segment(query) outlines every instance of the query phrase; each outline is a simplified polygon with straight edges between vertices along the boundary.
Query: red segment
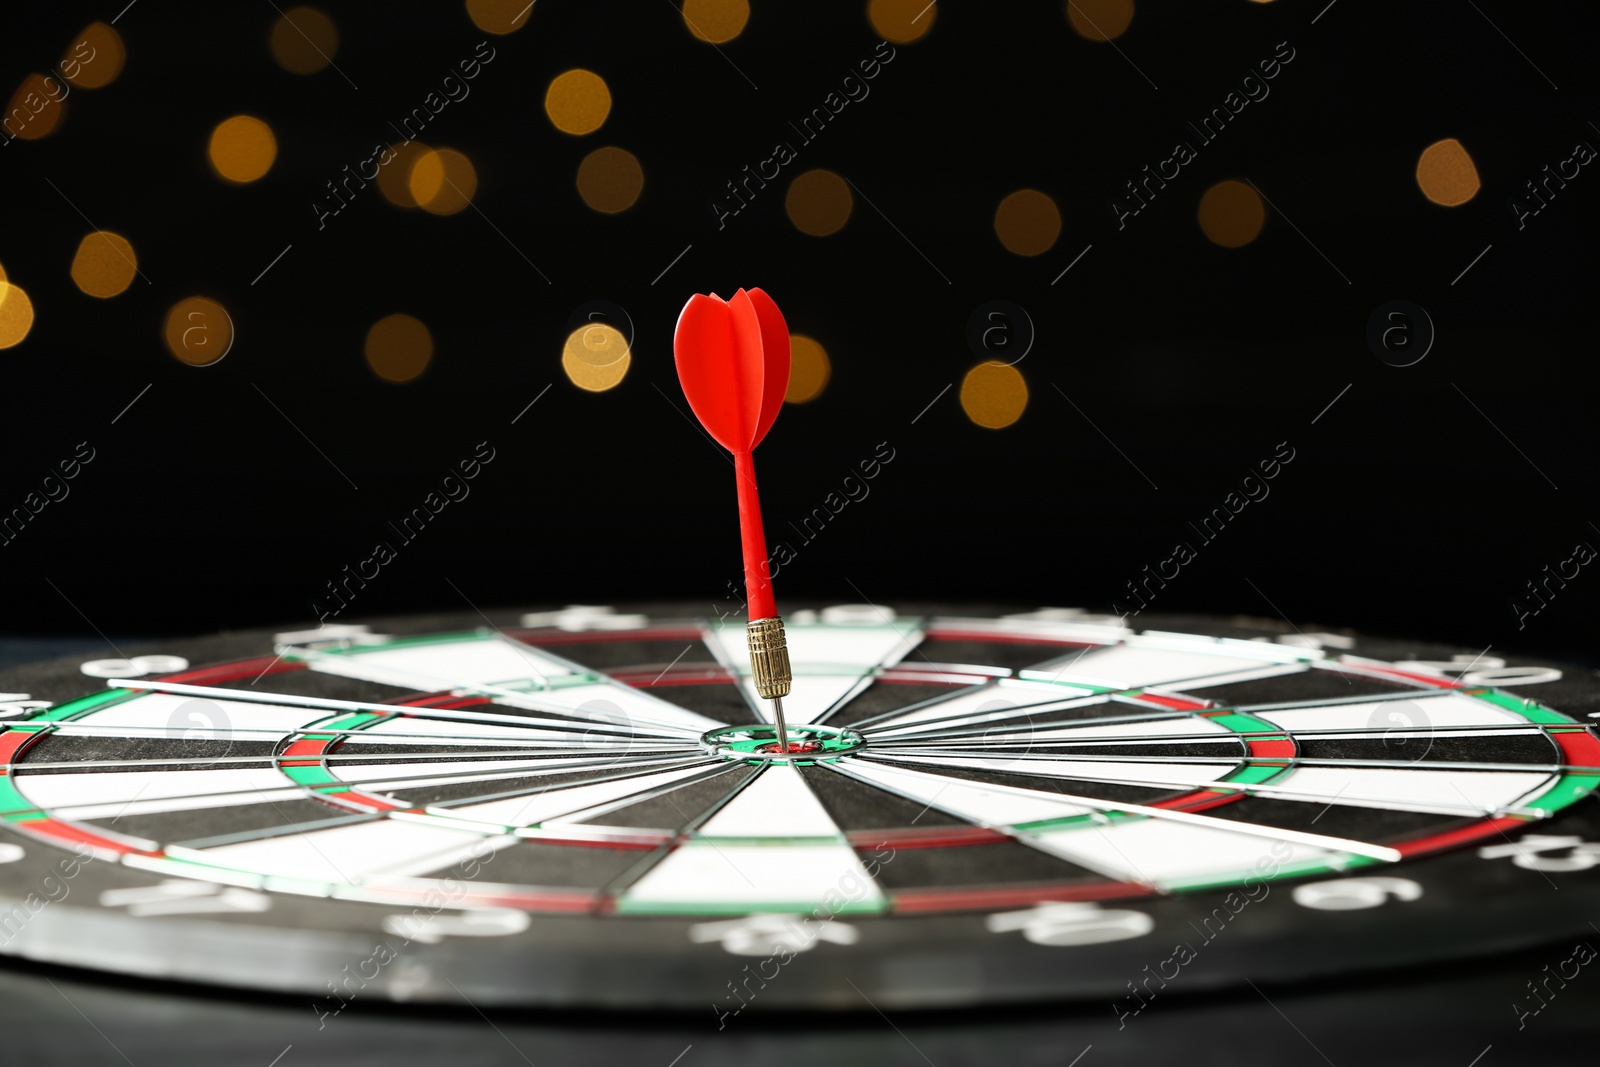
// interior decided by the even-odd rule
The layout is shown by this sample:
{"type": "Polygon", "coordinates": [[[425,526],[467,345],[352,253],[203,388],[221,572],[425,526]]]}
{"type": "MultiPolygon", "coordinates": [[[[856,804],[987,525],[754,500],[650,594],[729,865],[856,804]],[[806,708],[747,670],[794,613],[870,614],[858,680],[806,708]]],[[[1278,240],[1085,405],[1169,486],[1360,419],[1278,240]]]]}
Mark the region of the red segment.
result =
{"type": "Polygon", "coordinates": [[[1487,837],[1501,835],[1513,830],[1525,828],[1528,824],[1525,820],[1509,817],[1502,817],[1462,828],[1391,845],[1405,857],[1421,854],[1458,846],[1487,837]]]}
{"type": "Polygon", "coordinates": [[[891,910],[901,913],[953,910],[983,910],[1025,906],[1034,904],[1100,900],[1153,895],[1156,890],[1143,884],[1128,882],[1097,882],[1099,883],[1038,886],[999,890],[932,890],[897,893],[891,896],[891,910]]]}
{"type": "Polygon", "coordinates": [[[0,768],[15,762],[25,749],[38,738],[46,735],[50,731],[25,731],[7,730],[0,733],[0,768]]]}
{"type": "Polygon", "coordinates": [[[1586,730],[1552,731],[1551,734],[1561,749],[1566,763],[1572,767],[1600,768],[1600,741],[1586,730]]]}
{"type": "Polygon", "coordinates": [[[1189,698],[1169,696],[1148,692],[1141,692],[1130,699],[1140,702],[1154,704],[1171,710],[1192,711],[1201,711],[1210,707],[1209,702],[1199,701],[1189,698]]]}
{"type": "Polygon", "coordinates": [[[1207,789],[1154,803],[1148,806],[1172,810],[1179,810],[1192,812],[1205,810],[1243,799],[1246,794],[1236,791],[1226,792],[1207,789]]]}
{"type": "Polygon", "coordinates": [[[1412,683],[1429,687],[1452,689],[1466,688],[1462,683],[1446,679],[1438,676],[1406,671],[1390,666],[1381,664],[1340,660],[1341,667],[1347,672],[1374,675],[1381,677],[1402,679],[1412,683]]]}
{"type": "Polygon", "coordinates": [[[304,663],[286,660],[280,657],[260,657],[160,676],[162,681],[206,685],[217,685],[245,678],[255,678],[265,674],[277,674],[307,669],[304,663]]]}
{"type": "Polygon", "coordinates": [[[874,851],[887,847],[895,849],[909,849],[955,847],[997,843],[1012,840],[1010,836],[998,830],[976,827],[939,827],[924,829],[901,829],[886,831],[854,831],[847,834],[850,845],[860,851],[874,851]]]}
{"type": "Polygon", "coordinates": [[[1275,759],[1285,759],[1292,758],[1296,755],[1297,747],[1294,741],[1288,738],[1279,739],[1252,739],[1246,740],[1252,757],[1275,759]]]}
{"type": "Polygon", "coordinates": [[[160,856],[160,852],[153,852],[135,848],[126,843],[53,818],[12,822],[8,824],[13,829],[46,839],[56,844],[67,843],[84,844],[101,851],[112,852],[120,855],[133,854],[148,856],[160,856]]]}
{"type": "MultiPolygon", "coordinates": [[[[301,739],[291,743],[279,756],[280,761],[289,757],[307,757],[323,755],[334,742],[328,739],[301,739]]],[[[310,762],[318,762],[317,759],[310,762]]]]}
{"type": "Polygon", "coordinates": [[[739,679],[725,668],[712,664],[693,664],[664,670],[618,671],[612,672],[611,676],[615,679],[636,688],[733,683],[739,679]]]}

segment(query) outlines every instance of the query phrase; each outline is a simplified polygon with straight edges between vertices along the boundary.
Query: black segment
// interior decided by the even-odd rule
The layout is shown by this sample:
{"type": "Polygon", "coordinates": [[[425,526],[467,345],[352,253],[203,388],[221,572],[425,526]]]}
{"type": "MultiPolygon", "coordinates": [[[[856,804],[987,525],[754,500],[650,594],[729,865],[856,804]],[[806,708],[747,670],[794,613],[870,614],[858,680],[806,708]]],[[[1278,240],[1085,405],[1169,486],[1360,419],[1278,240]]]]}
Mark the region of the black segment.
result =
{"type": "Polygon", "coordinates": [[[1080,649],[1058,643],[1038,643],[1014,641],[983,641],[934,638],[925,640],[917,647],[921,657],[934,664],[964,664],[1003,667],[1014,672],[1069,655],[1075,655],[1080,649]]]}
{"type": "Polygon", "coordinates": [[[876,788],[843,774],[818,766],[800,766],[800,773],[829,815],[843,831],[899,829],[968,825],[965,821],[923,804],[876,788]]]}
{"type": "Polygon", "coordinates": [[[597,671],[610,672],[623,668],[645,668],[653,666],[660,670],[674,663],[678,665],[716,663],[715,658],[699,636],[677,640],[630,640],[625,632],[613,637],[575,639],[537,635],[524,638],[524,643],[597,671]]]}
{"type": "Polygon", "coordinates": [[[1300,671],[1266,678],[1208,686],[1177,685],[1182,691],[1223,706],[1235,707],[1343,699],[1392,694],[1402,691],[1413,691],[1426,696],[1430,691],[1392,683],[1353,673],[1341,673],[1328,669],[1308,668],[1300,671]]]}
{"type": "Polygon", "coordinates": [[[1319,801],[1294,801],[1247,795],[1244,799],[1207,809],[1200,814],[1214,818],[1372,843],[1380,843],[1440,832],[1469,824],[1473,821],[1456,816],[1393,810],[1319,801]]]}
{"type": "Polygon", "coordinates": [[[707,778],[676,786],[657,796],[580,821],[587,825],[674,830],[681,830],[709,811],[727,797],[754,773],[757,768],[741,764],[707,778]]]}
{"type": "Polygon", "coordinates": [[[282,828],[287,833],[371,820],[374,816],[352,813],[348,809],[309,799],[296,799],[265,801],[246,795],[239,799],[217,798],[217,806],[198,809],[87,820],[89,824],[114,832],[144,838],[162,845],[203,843],[231,835],[282,828]]]}
{"type": "MultiPolygon", "coordinates": [[[[328,673],[307,668],[276,671],[254,681],[247,679],[218,683],[221,687],[260,692],[265,696],[280,694],[369,703],[394,703],[417,696],[419,690],[400,687],[328,673]]],[[[336,710],[328,710],[327,715],[339,714],[336,710]]]]}
{"type": "MultiPolygon", "coordinates": [[[[48,769],[33,769],[30,764],[37,763],[121,760],[173,761],[104,769],[122,771],[206,769],[203,765],[185,761],[251,757],[268,760],[279,746],[276,740],[243,740],[227,737],[225,725],[219,723],[216,730],[206,729],[203,736],[184,737],[185,725],[173,726],[173,736],[133,737],[113,734],[68,736],[48,734],[32,744],[25,752],[19,768],[32,773],[53,773],[48,769]]],[[[220,763],[214,767],[250,766],[254,764],[220,763]]],[[[66,768],[69,773],[82,773],[84,769],[66,768]]]]}
{"type": "MultiPolygon", "coordinates": [[[[660,765],[635,769],[625,763],[612,766],[483,781],[399,786],[381,791],[386,795],[400,797],[415,805],[440,804],[453,807],[452,802],[483,801],[521,795],[530,797],[552,790],[574,785],[587,784],[635,774],[641,775],[653,773],[672,768],[660,765]]],[[[362,787],[374,792],[380,791],[372,787],[362,787]]]]}
{"type": "Polygon", "coordinates": [[[472,881],[537,887],[602,889],[650,853],[643,850],[600,847],[587,844],[571,845],[525,840],[484,852],[475,871],[458,859],[434,874],[462,877],[472,881]]]}
{"type": "Polygon", "coordinates": [[[644,691],[653,696],[730,725],[744,725],[760,721],[744,697],[740,686],[731,682],[698,685],[666,685],[650,687],[644,691]]]}
{"type": "MultiPolygon", "coordinates": [[[[1556,745],[1543,732],[1530,732],[1514,735],[1466,735],[1404,736],[1378,734],[1331,738],[1296,738],[1302,758],[1393,761],[1417,761],[1552,764],[1563,758],[1556,745]]],[[[1423,728],[1403,733],[1426,734],[1423,728]]]]}
{"type": "Polygon", "coordinates": [[[822,720],[826,724],[835,726],[850,725],[870,717],[905,708],[929,700],[971,690],[977,687],[875,681],[863,692],[822,720]]]}
{"type": "Polygon", "coordinates": [[[1015,841],[1003,841],[942,848],[919,848],[897,847],[886,861],[882,849],[862,850],[863,858],[872,857],[877,861],[875,880],[891,891],[969,887],[1084,881],[1104,882],[1104,876],[1015,841]]]}

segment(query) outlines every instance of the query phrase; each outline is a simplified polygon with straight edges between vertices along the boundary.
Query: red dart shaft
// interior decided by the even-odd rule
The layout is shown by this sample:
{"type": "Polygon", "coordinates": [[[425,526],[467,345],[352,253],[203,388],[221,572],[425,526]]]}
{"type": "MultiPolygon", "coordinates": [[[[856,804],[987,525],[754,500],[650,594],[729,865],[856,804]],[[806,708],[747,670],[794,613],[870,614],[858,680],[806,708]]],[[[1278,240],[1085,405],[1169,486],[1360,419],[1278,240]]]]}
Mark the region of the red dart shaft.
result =
{"type": "Polygon", "coordinates": [[[776,617],[777,613],[770,578],[768,558],[752,454],[747,451],[734,453],[748,617],[751,621],[776,617]]]}

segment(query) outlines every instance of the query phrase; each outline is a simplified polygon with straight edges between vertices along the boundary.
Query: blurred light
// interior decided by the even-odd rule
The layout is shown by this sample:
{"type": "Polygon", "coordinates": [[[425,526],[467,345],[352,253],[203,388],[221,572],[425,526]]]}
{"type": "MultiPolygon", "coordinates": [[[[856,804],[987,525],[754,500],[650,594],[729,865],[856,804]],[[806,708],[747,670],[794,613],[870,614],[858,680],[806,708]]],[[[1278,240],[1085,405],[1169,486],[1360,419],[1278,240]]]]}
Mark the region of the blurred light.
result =
{"type": "Polygon", "coordinates": [[[66,108],[65,99],[70,87],[59,79],[31,73],[22,82],[12,97],[3,117],[3,126],[6,136],[28,140],[42,139],[52,133],[65,118],[66,108]]]}
{"type": "Polygon", "coordinates": [[[423,143],[413,140],[405,142],[393,150],[394,154],[388,163],[380,165],[378,173],[378,185],[383,196],[396,206],[408,209],[414,209],[420,206],[411,189],[411,177],[416,164],[435,150],[423,143]]]}
{"type": "Polygon", "coordinates": [[[340,39],[336,23],[323,12],[310,6],[298,6],[285,11],[274,25],[270,39],[271,52],[278,65],[288,72],[304,75],[314,74],[329,66],[338,50],[340,39]]]}
{"type": "Polygon", "coordinates": [[[1480,189],[1480,180],[1472,158],[1457,139],[1448,138],[1433,143],[1422,152],[1416,168],[1416,182],[1423,193],[1430,201],[1443,206],[1457,206],[1471,200],[1480,189]]]}
{"type": "Polygon", "coordinates": [[[558,76],[551,82],[545,97],[545,110],[551,122],[563,132],[575,135],[583,135],[595,131],[605,122],[611,108],[611,95],[605,82],[598,74],[576,67],[558,76]]]}
{"type": "Polygon", "coordinates": [[[64,77],[77,88],[96,89],[111,84],[120,74],[126,58],[125,50],[120,34],[109,25],[98,21],[89,25],[75,40],[58,65],[64,77]]]}
{"type": "Polygon", "coordinates": [[[534,6],[532,0],[466,0],[466,9],[473,23],[483,31],[499,35],[507,35],[527,25],[527,16],[534,6]]]}
{"type": "Polygon", "coordinates": [[[1247,183],[1235,180],[1225,180],[1210,187],[1202,196],[1198,211],[1198,222],[1209,240],[1222,247],[1237,248],[1252,242],[1259,234],[1265,222],[1265,207],[1258,193],[1247,183]]]}
{"type": "Polygon", "coordinates": [[[899,44],[909,43],[918,40],[928,32],[937,17],[936,0],[870,0],[868,7],[868,18],[875,31],[886,40],[899,44]]]}
{"type": "Polygon", "coordinates": [[[631,364],[631,354],[626,337],[614,327],[603,323],[591,323],[571,331],[563,347],[562,367],[570,381],[579,388],[591,392],[604,392],[618,385],[626,375],[631,364]]]}
{"type": "Polygon", "coordinates": [[[88,295],[104,299],[119,295],[131,285],[137,273],[137,256],[132,246],[123,236],[107,231],[96,231],[85,236],[80,243],[71,266],[71,277],[81,291],[88,295]]]}
{"type": "Polygon", "coordinates": [[[1000,429],[1011,425],[1021,417],[1028,403],[1028,389],[1020,372],[1014,367],[999,361],[990,361],[978,364],[969,371],[963,380],[960,393],[960,402],[969,419],[977,425],[992,429],[1000,429]]]}
{"type": "Polygon", "coordinates": [[[721,44],[734,39],[744,30],[750,14],[748,0],[685,0],[682,9],[682,17],[689,30],[697,39],[715,44],[721,44]]]}
{"type": "Polygon", "coordinates": [[[1056,204],[1048,195],[1033,189],[1023,189],[1012,193],[1003,199],[997,209],[994,220],[994,229],[1003,246],[1012,253],[1024,256],[1035,256],[1047,251],[1055,244],[1061,232],[1062,220],[1056,204]]]}
{"type": "Polygon", "coordinates": [[[1067,17],[1073,28],[1080,36],[1092,41],[1109,41],[1121,36],[1127,29],[1134,14],[1134,0],[1067,0],[1067,17]]]}
{"type": "Polygon", "coordinates": [[[277,149],[275,137],[270,127],[260,119],[247,115],[238,115],[223,121],[213,130],[208,149],[209,158],[213,168],[219,176],[234,183],[245,184],[258,180],[269,171],[275,160],[277,149]]]}
{"type": "Polygon", "coordinates": [[[581,197],[590,209],[609,214],[619,213],[633,206],[642,191],[644,176],[640,163],[632,153],[617,147],[602,147],[588,154],[581,163],[577,173],[576,184],[581,197]]]}
{"type": "Polygon", "coordinates": [[[476,172],[468,158],[458,151],[446,148],[428,151],[418,158],[411,168],[408,182],[410,194],[423,209],[436,215],[448,215],[456,213],[467,207],[478,186],[476,172]]]}
{"type": "Polygon", "coordinates": [[[836,173],[820,168],[802,173],[791,182],[785,197],[785,209],[792,223],[802,232],[815,236],[825,236],[835,233],[847,223],[853,208],[853,199],[848,183],[836,173]]]}
{"type": "Polygon", "coordinates": [[[190,297],[175,304],[168,312],[164,326],[164,337],[168,350],[180,361],[193,366],[207,366],[220,361],[231,349],[235,336],[234,326],[225,308],[215,301],[204,297],[190,297]]]}
{"type": "Polygon", "coordinates": [[[804,403],[819,397],[824,390],[831,376],[831,364],[826,351],[820,343],[809,337],[801,335],[791,335],[791,367],[790,376],[784,400],[789,403],[804,403]]]}
{"type": "Polygon", "coordinates": [[[427,327],[419,320],[407,314],[392,314],[376,322],[369,330],[365,341],[364,352],[367,363],[378,376],[390,382],[399,383],[408,382],[420,376],[430,363],[434,350],[433,340],[427,327]]]}
{"type": "Polygon", "coordinates": [[[34,320],[34,311],[30,298],[22,288],[5,280],[4,272],[0,269],[0,350],[8,349],[22,342],[31,330],[34,320]]]}

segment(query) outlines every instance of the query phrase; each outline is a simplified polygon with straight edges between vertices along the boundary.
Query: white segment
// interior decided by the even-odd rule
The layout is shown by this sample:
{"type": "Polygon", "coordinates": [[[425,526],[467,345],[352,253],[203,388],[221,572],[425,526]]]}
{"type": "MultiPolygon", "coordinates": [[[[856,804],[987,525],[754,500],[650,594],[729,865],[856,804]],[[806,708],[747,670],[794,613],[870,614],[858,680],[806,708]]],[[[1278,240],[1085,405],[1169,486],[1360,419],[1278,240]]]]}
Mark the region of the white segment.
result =
{"type": "Polygon", "coordinates": [[[1428,721],[1408,723],[1419,727],[1525,725],[1529,722],[1523,717],[1485,701],[1453,693],[1431,696],[1424,691],[1416,696],[1401,700],[1389,700],[1269,710],[1251,710],[1250,715],[1269,721],[1290,731],[1354,729],[1381,729],[1404,724],[1415,717],[1405,711],[1408,704],[1414,704],[1426,714],[1428,721]],[[1406,716],[1399,719],[1391,717],[1391,712],[1406,716]]]}
{"type": "Polygon", "coordinates": [[[701,837],[817,837],[840,838],[840,831],[794,765],[776,762],[761,769],[756,778],[713,815],[697,832],[701,837]]]}
{"type": "MultiPolygon", "coordinates": [[[[331,763],[328,768],[334,776],[344,781],[372,784],[394,783],[395,787],[429,785],[439,782],[466,782],[495,780],[510,777],[534,777],[588,769],[603,771],[609,768],[621,773],[631,769],[637,764],[618,765],[625,753],[620,752],[609,757],[602,753],[588,753],[568,759],[439,762],[392,764],[331,763]]],[[[670,762],[676,763],[693,756],[686,754],[682,756],[667,756],[649,761],[645,766],[670,762]]]]}
{"type": "Polygon", "coordinates": [[[425,691],[473,690],[492,697],[498,702],[531,710],[550,710],[605,722],[614,720],[618,712],[637,721],[640,732],[649,732],[648,727],[665,727],[698,734],[725,724],[619,683],[610,681],[527,690],[587,672],[539,649],[494,634],[448,642],[353,650],[340,654],[295,649],[293,654],[318,671],[425,691]]]}
{"type": "MultiPolygon", "coordinates": [[[[875,668],[893,666],[922,641],[922,629],[908,623],[901,628],[885,625],[855,625],[845,626],[797,625],[785,629],[794,680],[791,695],[783,699],[786,721],[797,723],[814,722],[861,685],[875,668]]],[[[764,718],[770,719],[770,703],[755,692],[750,666],[745,626],[722,624],[707,629],[706,642],[719,661],[738,676],[749,700],[764,718]]]]}
{"type": "Polygon", "coordinates": [[[438,858],[451,855],[484,839],[482,834],[385,819],[355,825],[283,835],[272,838],[198,850],[176,849],[171,854],[204,862],[267,875],[341,884],[355,884],[379,874],[397,875],[438,868],[438,858]]]}
{"type": "MultiPolygon", "coordinates": [[[[1065,707],[1092,705],[1100,701],[1088,690],[1067,685],[1001,680],[993,685],[974,690],[955,691],[952,696],[871,724],[866,728],[876,733],[900,729],[934,720],[952,720],[938,722],[933,728],[939,729],[1018,716],[1022,714],[1053,710],[1065,707]]],[[[1136,709],[1128,708],[1126,713],[1136,713],[1136,709]]]]}
{"type": "Polygon", "coordinates": [[[538,649],[492,634],[456,640],[354,648],[340,652],[309,653],[297,649],[295,655],[304,656],[314,670],[426,691],[437,689],[445,690],[478,684],[511,684],[539,682],[574,674],[569,665],[544,655],[538,649]]]}
{"type": "Polygon", "coordinates": [[[324,709],[268,704],[156,692],[146,692],[136,697],[94,712],[83,720],[64,722],[54,732],[61,736],[103,736],[119,728],[129,728],[150,737],[164,732],[176,739],[183,739],[194,727],[190,717],[198,712],[184,707],[201,700],[208,705],[203,714],[210,722],[205,734],[222,739],[233,737],[243,740],[276,740],[307,725],[325,720],[341,713],[324,709]]]}
{"type": "MultiPolygon", "coordinates": [[[[902,741],[913,741],[928,745],[947,745],[956,749],[968,742],[977,740],[1023,742],[1063,742],[1092,741],[1102,738],[1118,739],[1114,743],[1135,743],[1147,739],[1155,743],[1169,736],[1183,736],[1187,743],[1225,742],[1237,748],[1241,743],[1237,734],[1203,716],[1176,716],[1153,719],[1116,722],[1085,721],[1081,725],[1073,722],[1054,722],[1033,728],[1024,719],[1015,723],[997,723],[982,733],[947,739],[928,737],[925,741],[920,734],[895,734],[885,738],[876,731],[869,731],[873,741],[891,744],[902,741]]],[[[1136,715],[1139,710],[1123,705],[1111,705],[1125,709],[1136,715]]]]}
{"type": "Polygon", "coordinates": [[[653,867],[625,893],[620,903],[625,911],[629,906],[687,907],[696,905],[738,911],[812,910],[832,896],[881,909],[883,895],[851,847],[844,843],[789,845],[782,847],[720,842],[681,845],[653,867]]]}
{"type": "Polygon", "coordinates": [[[1021,792],[986,788],[980,783],[908,771],[863,760],[850,762],[848,773],[833,765],[818,765],[863,779],[881,787],[957,814],[983,827],[1004,827],[1024,822],[1089,814],[1092,809],[1041,793],[1032,797],[1021,792]]]}
{"type": "MultiPolygon", "coordinates": [[[[1233,649],[1211,651],[1209,645],[1190,648],[1166,647],[1160,644],[1135,643],[1131,638],[1129,643],[1105,649],[1097,649],[1027,672],[1030,678],[1056,678],[1069,682],[1083,682],[1120,689],[1175,685],[1183,681],[1191,686],[1206,686],[1300,672],[1305,668],[1302,662],[1286,663],[1232,654],[1233,649]]],[[[1283,646],[1263,646],[1281,651],[1283,646]]]]}
{"type": "MultiPolygon", "coordinates": [[[[215,806],[220,800],[219,794],[237,793],[239,801],[259,800],[258,791],[280,793],[288,783],[283,774],[274,768],[226,768],[222,769],[129,772],[99,771],[81,773],[17,774],[10,780],[21,793],[40,808],[48,810],[69,806],[120,805],[135,801],[151,801],[182,797],[215,798],[197,806],[215,806]]],[[[304,796],[302,792],[295,790],[294,796],[304,796]]]]}
{"type": "Polygon", "coordinates": [[[460,806],[440,807],[428,809],[456,818],[480,820],[502,826],[533,826],[560,816],[568,816],[639,793],[651,791],[704,772],[710,764],[709,760],[703,764],[674,770],[564,788],[557,786],[531,795],[460,806]]]}
{"type": "MultiPolygon", "coordinates": [[[[305,792],[297,787],[258,791],[235,797],[221,797],[206,795],[175,797],[155,800],[59,807],[51,809],[51,814],[61,819],[83,821],[99,819],[116,819],[121,817],[218,807],[227,807],[235,810],[251,804],[283,803],[305,799],[305,792]]],[[[330,807],[326,815],[330,818],[336,818],[345,813],[330,807]]]]}
{"type": "Polygon", "coordinates": [[[1388,809],[1457,814],[1469,806],[1487,814],[1513,808],[1521,798],[1552,781],[1550,774],[1534,772],[1456,771],[1433,769],[1299,766],[1284,778],[1274,779],[1263,793],[1284,799],[1388,809]]]}
{"type": "Polygon", "coordinates": [[[1106,762],[1074,759],[1020,758],[1013,754],[997,754],[993,756],[925,756],[897,753],[892,758],[898,763],[910,763],[1037,775],[1043,777],[1180,787],[1204,785],[1223,779],[1235,770],[1236,763],[1217,764],[1106,762]]]}
{"type": "Polygon", "coordinates": [[[1143,819],[1104,826],[1085,825],[1031,835],[1030,839],[1036,846],[1077,864],[1117,878],[1160,886],[1210,875],[1246,874],[1262,861],[1288,866],[1307,861],[1336,862],[1348,854],[1298,842],[1282,841],[1223,829],[1157,819],[1143,819]]]}

